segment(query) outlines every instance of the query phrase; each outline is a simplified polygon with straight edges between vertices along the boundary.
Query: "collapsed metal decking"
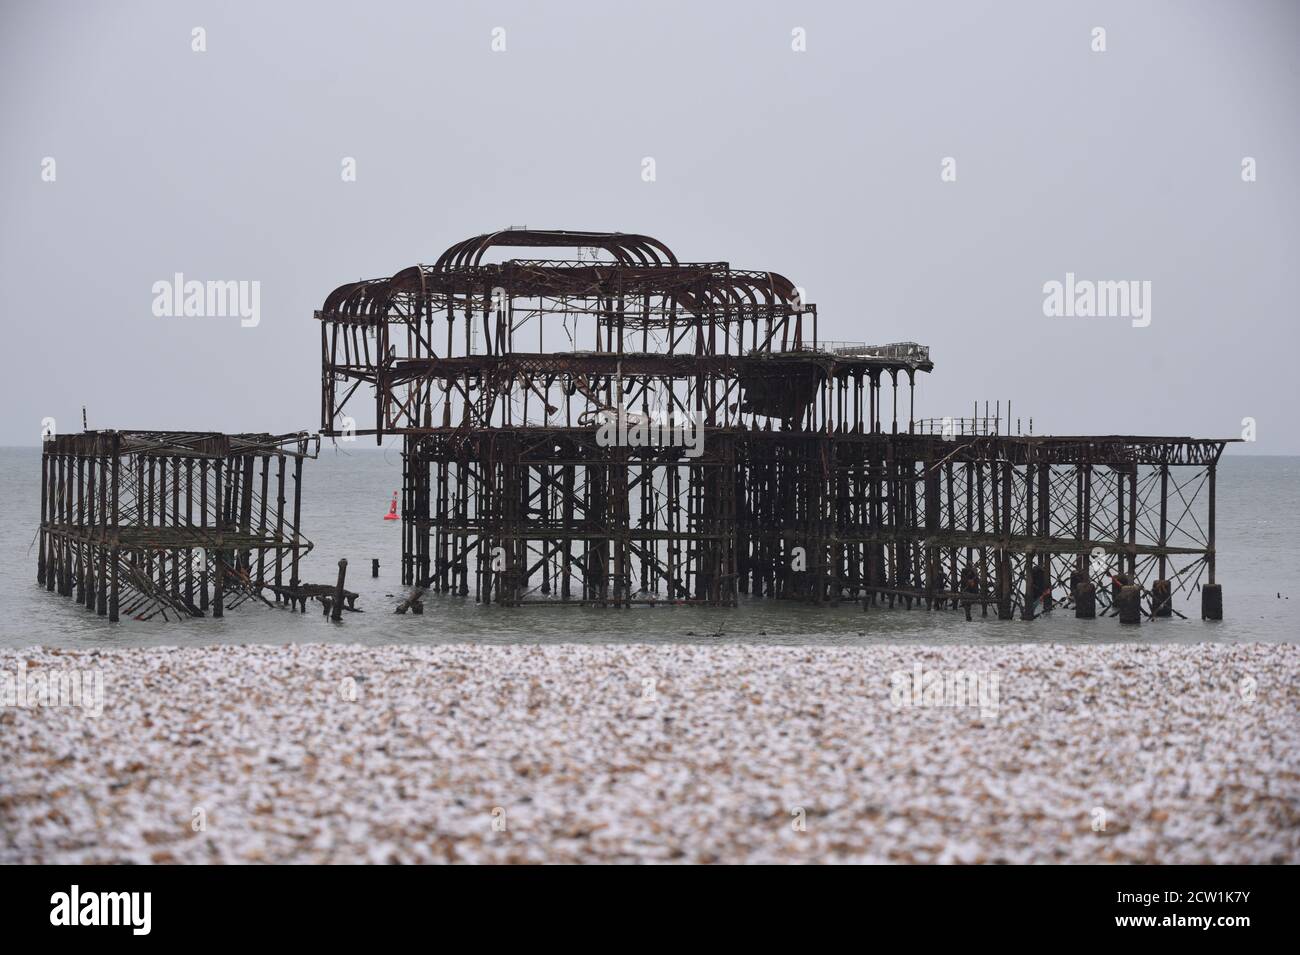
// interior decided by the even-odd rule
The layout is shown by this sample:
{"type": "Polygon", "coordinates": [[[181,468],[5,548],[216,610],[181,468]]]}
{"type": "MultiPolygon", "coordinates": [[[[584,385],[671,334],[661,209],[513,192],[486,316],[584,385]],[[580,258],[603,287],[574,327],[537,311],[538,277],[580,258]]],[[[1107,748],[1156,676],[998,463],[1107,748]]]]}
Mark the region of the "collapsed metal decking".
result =
{"type": "Polygon", "coordinates": [[[252,598],[264,600],[263,589],[289,600],[299,587],[299,561],[313,546],[300,532],[302,462],[318,452],[320,438],[303,432],[285,435],[139,431],[91,431],[47,437],[43,446],[38,582],[116,622],[121,612],[136,618],[223,615],[224,610],[252,598]]]}
{"type": "Polygon", "coordinates": [[[733,270],[726,262],[683,263],[660,241],[640,234],[522,230],[485,234],[451,246],[435,263],[337,288],[318,312],[322,351],[322,432],[326,436],[404,436],[402,582],[511,605],[533,602],[626,606],[636,603],[734,604],[742,592],[810,601],[972,601],[1003,616],[1033,615],[1043,581],[1074,596],[1081,577],[1093,580],[1105,610],[1111,581],[1150,584],[1151,614],[1169,614],[1172,595],[1203,589],[1206,617],[1220,615],[1214,551],[1214,479],[1224,440],[1129,436],[1044,437],[1003,435],[996,419],[969,419],[947,434],[930,433],[913,415],[917,374],[933,370],[927,346],[818,341],[817,310],[788,279],[774,272],[733,270]],[[703,453],[693,458],[682,445],[631,446],[598,442],[599,425],[611,416],[695,415],[704,430],[703,453]],[[532,257],[487,261],[508,249],[564,250],[571,257],[532,257]]]}

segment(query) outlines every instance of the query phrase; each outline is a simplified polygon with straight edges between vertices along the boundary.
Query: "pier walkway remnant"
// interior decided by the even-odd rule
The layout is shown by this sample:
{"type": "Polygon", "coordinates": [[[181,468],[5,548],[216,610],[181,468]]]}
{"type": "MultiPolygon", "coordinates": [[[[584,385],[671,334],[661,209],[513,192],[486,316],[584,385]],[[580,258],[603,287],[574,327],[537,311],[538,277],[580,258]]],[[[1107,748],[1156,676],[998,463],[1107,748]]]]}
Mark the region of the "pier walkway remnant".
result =
{"type": "Polygon", "coordinates": [[[298,591],[300,560],[313,546],[301,531],[302,461],[319,453],[319,437],[303,432],[281,435],[146,431],[87,431],[80,434],[50,435],[43,444],[38,582],[116,622],[121,614],[140,619],[213,615],[251,599],[266,600],[261,591],[269,589],[277,596],[298,591]]]}

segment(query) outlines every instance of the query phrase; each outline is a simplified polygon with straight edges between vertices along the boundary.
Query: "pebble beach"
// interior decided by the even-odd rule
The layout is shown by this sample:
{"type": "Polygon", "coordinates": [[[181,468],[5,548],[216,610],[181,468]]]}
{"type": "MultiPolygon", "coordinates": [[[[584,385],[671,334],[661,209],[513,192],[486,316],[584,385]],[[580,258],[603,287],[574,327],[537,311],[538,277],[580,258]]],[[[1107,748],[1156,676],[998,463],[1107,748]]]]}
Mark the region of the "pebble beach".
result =
{"type": "Polygon", "coordinates": [[[245,646],[100,650],[0,650],[5,705],[0,706],[0,862],[9,863],[712,863],[1294,863],[1300,860],[1300,645],[1282,644],[783,647],[717,643],[702,645],[245,646]],[[76,705],[41,697],[64,673],[84,680],[87,696],[76,705]]]}

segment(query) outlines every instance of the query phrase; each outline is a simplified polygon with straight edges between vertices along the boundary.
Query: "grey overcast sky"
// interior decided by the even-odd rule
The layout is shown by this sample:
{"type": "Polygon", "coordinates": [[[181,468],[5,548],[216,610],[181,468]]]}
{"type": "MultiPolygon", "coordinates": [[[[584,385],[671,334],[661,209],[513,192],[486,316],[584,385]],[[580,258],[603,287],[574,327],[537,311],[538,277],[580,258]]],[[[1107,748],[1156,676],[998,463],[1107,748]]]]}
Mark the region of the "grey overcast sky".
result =
{"type": "Polygon", "coordinates": [[[928,342],[937,368],[917,385],[918,415],[967,414],[973,400],[1009,399],[1040,431],[1239,436],[1243,417],[1256,418],[1258,441],[1235,452],[1299,453],[1296,263],[1300,262],[1300,4],[1293,2],[914,2],[192,3],[3,3],[0,19],[0,208],[5,350],[0,445],[37,445],[44,416],[77,431],[84,403],[91,427],[290,431],[319,428],[319,335],[311,314],[336,285],[429,261],[458,239],[508,226],[648,232],[682,257],[783,272],[818,302],[824,339],[928,342]],[[1151,325],[1140,329],[1124,318],[1045,318],[1043,285],[1070,272],[1082,279],[1151,281],[1151,325]],[[154,318],[152,285],[179,272],[192,279],[260,281],[262,320],[154,318]],[[342,181],[342,157],[356,157],[356,182],[342,181]],[[955,158],[957,181],[941,181],[943,158],[955,158]],[[642,158],[655,158],[657,180],[642,181],[642,158]],[[1255,158],[1256,181],[1242,181],[1243,157],[1255,158]],[[191,50],[193,28],[206,31],[206,52],[191,50]],[[492,51],[493,28],[505,28],[506,51],[492,51]],[[1105,28],[1105,52],[1093,52],[1093,28],[1105,28]],[[794,29],[805,30],[806,52],[791,49],[794,29]],[[55,181],[42,179],[45,158],[55,159],[55,181]]]}

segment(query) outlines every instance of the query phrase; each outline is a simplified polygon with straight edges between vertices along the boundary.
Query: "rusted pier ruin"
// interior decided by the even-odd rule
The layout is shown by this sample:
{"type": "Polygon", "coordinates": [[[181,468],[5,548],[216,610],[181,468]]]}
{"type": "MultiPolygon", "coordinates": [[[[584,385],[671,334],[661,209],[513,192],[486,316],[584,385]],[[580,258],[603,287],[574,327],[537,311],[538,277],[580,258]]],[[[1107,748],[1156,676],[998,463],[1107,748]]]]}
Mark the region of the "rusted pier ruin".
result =
{"type": "Polygon", "coordinates": [[[877,346],[819,339],[817,310],[788,279],[774,272],[736,270],[724,262],[683,263],[658,239],[632,234],[506,230],[453,245],[433,263],[337,288],[318,312],[323,360],[322,435],[401,434],[404,442],[402,582],[507,605],[537,602],[621,606],[643,603],[733,604],[744,594],[809,601],[949,605],[1031,617],[1053,602],[1077,603],[1079,615],[1128,608],[1138,587],[1149,615],[1174,613],[1172,598],[1202,588],[1208,617],[1219,614],[1214,557],[1214,478],[1224,441],[1176,437],[1012,435],[987,415],[937,430],[915,419],[915,383],[933,368],[928,348],[911,342],[877,346]],[[692,445],[686,426],[702,427],[702,446],[692,445]]]}
{"type": "Polygon", "coordinates": [[[264,590],[288,601],[299,589],[299,563],[313,545],[300,533],[302,461],[318,453],[319,437],[301,433],[284,435],[130,431],[90,431],[49,437],[44,444],[37,581],[115,622],[121,614],[140,619],[214,615],[252,598],[265,601],[264,590]]]}

